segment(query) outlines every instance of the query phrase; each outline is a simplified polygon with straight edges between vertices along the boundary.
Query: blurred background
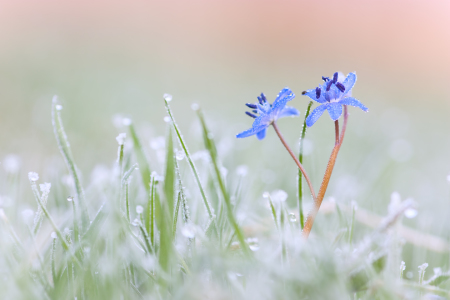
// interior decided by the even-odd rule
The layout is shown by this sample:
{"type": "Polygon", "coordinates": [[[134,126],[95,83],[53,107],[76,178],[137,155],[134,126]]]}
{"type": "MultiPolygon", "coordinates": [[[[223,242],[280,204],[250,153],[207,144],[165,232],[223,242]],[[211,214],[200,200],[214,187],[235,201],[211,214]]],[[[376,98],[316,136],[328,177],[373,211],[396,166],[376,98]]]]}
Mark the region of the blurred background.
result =
{"type": "MultiPolygon", "coordinates": [[[[288,192],[290,205],[295,208],[296,168],[271,130],[264,142],[252,138],[237,140],[233,135],[250,127],[252,120],[244,114],[246,102],[254,102],[258,93],[265,92],[271,102],[283,87],[289,86],[298,96],[290,103],[304,113],[309,99],[300,95],[303,90],[313,88],[322,82],[320,76],[331,76],[335,71],[356,72],[359,77],[352,94],[371,110],[368,114],[352,107],[348,131],[327,195],[345,203],[354,200],[362,207],[384,215],[392,192],[397,190],[404,198],[413,197],[419,206],[419,216],[406,224],[435,234],[448,235],[450,154],[450,89],[450,1],[434,1],[232,1],[119,1],[1,0],[0,5],[0,160],[5,168],[11,167],[11,153],[20,157],[23,179],[28,171],[38,171],[45,181],[50,167],[57,162],[66,173],[51,127],[51,97],[57,94],[64,108],[62,116],[78,167],[83,171],[85,186],[97,165],[111,166],[116,158],[116,135],[126,129],[114,125],[119,115],[132,118],[149,152],[152,141],[165,133],[163,93],[173,94],[171,105],[177,120],[193,152],[202,149],[197,118],[189,106],[196,102],[204,110],[227,168],[232,172],[238,165],[248,165],[255,200],[260,198],[263,191],[281,188],[288,192]]],[[[318,188],[333,142],[334,126],[325,114],[308,132],[305,164],[318,188]]],[[[292,146],[296,150],[303,118],[281,120],[278,124],[292,146]]]]}

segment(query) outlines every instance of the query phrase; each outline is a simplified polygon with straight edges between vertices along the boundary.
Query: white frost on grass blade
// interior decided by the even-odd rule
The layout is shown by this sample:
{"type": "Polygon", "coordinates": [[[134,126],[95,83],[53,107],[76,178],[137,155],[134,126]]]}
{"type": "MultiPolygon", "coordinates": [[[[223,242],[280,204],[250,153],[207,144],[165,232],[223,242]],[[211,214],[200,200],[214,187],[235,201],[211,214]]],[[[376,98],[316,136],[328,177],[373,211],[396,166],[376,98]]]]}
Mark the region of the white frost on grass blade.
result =
{"type": "Polygon", "coordinates": [[[28,178],[31,182],[35,182],[39,180],[39,176],[38,173],[34,172],[29,172],[28,174],[28,178]]]}

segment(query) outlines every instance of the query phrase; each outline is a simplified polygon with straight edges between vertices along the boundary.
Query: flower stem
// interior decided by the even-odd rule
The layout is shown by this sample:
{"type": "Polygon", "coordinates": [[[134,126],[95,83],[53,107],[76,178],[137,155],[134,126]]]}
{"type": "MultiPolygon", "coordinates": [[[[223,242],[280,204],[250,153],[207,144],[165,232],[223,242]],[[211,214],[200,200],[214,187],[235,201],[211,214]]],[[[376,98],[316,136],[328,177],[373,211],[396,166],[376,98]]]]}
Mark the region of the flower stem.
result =
{"type": "Polygon", "coordinates": [[[344,123],[339,138],[339,126],[337,122],[335,122],[336,136],[336,143],[331,154],[323,180],[313,207],[308,215],[303,232],[303,237],[308,238],[314,222],[316,216],[318,212],[328,186],[329,182],[335,163],[337,156],[343,141],[347,125],[348,117],[348,110],[346,105],[344,105],[344,123]]]}
{"type": "Polygon", "coordinates": [[[306,180],[314,200],[316,203],[316,196],[315,192],[308,175],[302,165],[299,161],[296,156],[290,148],[289,146],[280,132],[275,121],[274,123],[273,121],[272,125],[275,131],[283,144],[291,156],[294,160],[298,167],[300,169],[306,180]]]}
{"type": "Polygon", "coordinates": [[[339,122],[337,119],[335,122],[335,146],[339,144],[339,122]]]}

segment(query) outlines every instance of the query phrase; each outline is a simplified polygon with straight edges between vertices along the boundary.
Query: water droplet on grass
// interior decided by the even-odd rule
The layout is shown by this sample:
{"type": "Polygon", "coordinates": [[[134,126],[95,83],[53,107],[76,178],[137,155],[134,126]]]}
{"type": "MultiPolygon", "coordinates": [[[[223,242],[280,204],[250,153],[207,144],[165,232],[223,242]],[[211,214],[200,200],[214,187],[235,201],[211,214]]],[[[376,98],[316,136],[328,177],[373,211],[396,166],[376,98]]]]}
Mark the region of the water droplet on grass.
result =
{"type": "Polygon", "coordinates": [[[123,145],[126,137],[126,133],[121,133],[116,137],[116,141],[117,141],[119,145],[123,145]]]}
{"type": "Polygon", "coordinates": [[[288,195],[285,191],[281,190],[276,190],[272,192],[271,196],[274,201],[276,201],[283,202],[287,200],[288,196],[288,195]]]}
{"type": "Polygon", "coordinates": [[[248,167],[245,165],[240,165],[242,166],[238,166],[236,170],[236,174],[240,176],[245,177],[248,173],[248,167]]]}
{"type": "Polygon", "coordinates": [[[186,224],[181,230],[182,235],[188,238],[194,238],[195,236],[195,226],[192,224],[186,224]]]}
{"type": "Polygon", "coordinates": [[[73,197],[72,196],[68,196],[70,197],[67,197],[67,201],[72,202],[73,201],[73,197]]]}
{"type": "Polygon", "coordinates": [[[123,118],[122,120],[122,124],[125,126],[127,126],[131,125],[132,122],[131,119],[127,118],[123,118]]]}
{"type": "Polygon", "coordinates": [[[184,151],[180,150],[178,151],[176,151],[176,159],[179,160],[183,160],[185,156],[185,155],[184,151]]]}
{"type": "Polygon", "coordinates": [[[36,182],[39,178],[39,177],[38,173],[34,172],[29,172],[28,175],[29,180],[33,182],[36,182]]]}
{"type": "Polygon", "coordinates": [[[199,109],[199,105],[197,103],[193,103],[191,106],[191,109],[195,111],[197,111],[199,109]]]}
{"type": "Polygon", "coordinates": [[[172,97],[173,99],[172,95],[165,93],[163,96],[164,99],[168,102],[172,101],[172,97]]]}
{"type": "Polygon", "coordinates": [[[137,205],[136,208],[136,212],[139,214],[143,213],[143,209],[144,210],[142,206],[141,205],[137,205]]]}
{"type": "Polygon", "coordinates": [[[290,222],[296,222],[297,221],[296,217],[294,213],[289,213],[289,218],[290,222]]]}
{"type": "Polygon", "coordinates": [[[57,105],[55,106],[56,110],[61,111],[63,108],[63,106],[61,105],[57,105]]]}
{"type": "Polygon", "coordinates": [[[164,118],[164,122],[169,123],[171,120],[172,119],[168,116],[165,116],[164,118]]]}
{"type": "Polygon", "coordinates": [[[51,234],[51,238],[53,239],[57,239],[57,235],[56,232],[52,232],[51,234]]]}
{"type": "Polygon", "coordinates": [[[409,208],[405,210],[404,215],[408,218],[414,218],[418,215],[418,211],[416,209],[412,208],[409,208]]]}

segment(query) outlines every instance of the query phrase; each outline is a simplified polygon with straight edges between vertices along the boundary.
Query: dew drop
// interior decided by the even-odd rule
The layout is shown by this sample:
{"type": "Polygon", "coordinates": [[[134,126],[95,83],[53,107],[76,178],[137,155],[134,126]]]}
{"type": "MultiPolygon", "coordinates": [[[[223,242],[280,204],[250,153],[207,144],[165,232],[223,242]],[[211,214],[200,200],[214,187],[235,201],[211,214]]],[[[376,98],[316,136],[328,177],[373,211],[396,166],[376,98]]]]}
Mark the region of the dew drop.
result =
{"type": "Polygon", "coordinates": [[[258,251],[260,247],[259,248],[258,238],[249,238],[246,240],[251,251],[258,251]]]}
{"type": "Polygon", "coordinates": [[[165,116],[164,118],[164,122],[169,123],[171,120],[172,119],[168,116],[165,116]]]}
{"type": "Polygon", "coordinates": [[[58,238],[57,237],[57,236],[56,232],[52,232],[51,234],[51,238],[54,239],[58,238]]]}
{"type": "Polygon", "coordinates": [[[72,202],[73,201],[73,197],[72,196],[68,196],[70,197],[67,197],[67,201],[72,202]]]}
{"type": "Polygon", "coordinates": [[[143,209],[144,210],[142,206],[141,205],[137,205],[136,208],[136,212],[139,214],[143,213],[143,209]]]}
{"type": "Polygon", "coordinates": [[[116,137],[116,141],[117,141],[119,145],[123,145],[126,137],[126,133],[121,133],[116,137]]]}
{"type": "Polygon", "coordinates": [[[180,150],[178,151],[176,151],[176,159],[179,160],[183,160],[185,156],[185,155],[184,151],[180,150]]]}
{"type": "Polygon", "coordinates": [[[55,106],[56,110],[61,111],[63,108],[63,106],[61,105],[57,105],[55,106]]]}
{"type": "Polygon", "coordinates": [[[192,224],[186,224],[181,230],[182,235],[188,238],[194,238],[195,236],[195,226],[192,224]]]}
{"type": "Polygon", "coordinates": [[[289,213],[289,218],[290,222],[296,222],[297,221],[296,217],[294,213],[289,213]]]}
{"type": "Polygon", "coordinates": [[[123,118],[122,123],[124,126],[127,126],[131,125],[132,122],[131,119],[127,118],[123,118]]]}
{"type": "Polygon", "coordinates": [[[164,100],[166,100],[168,102],[172,101],[172,97],[173,99],[172,95],[165,93],[163,96],[164,100]]]}
{"type": "Polygon", "coordinates": [[[236,171],[237,175],[242,176],[240,177],[245,177],[248,173],[248,167],[245,165],[241,165],[237,167],[236,171]]]}
{"type": "Polygon", "coordinates": [[[276,201],[283,202],[287,200],[288,196],[288,195],[285,191],[281,190],[277,190],[273,192],[271,196],[274,201],[276,201]]]}
{"type": "Polygon", "coordinates": [[[136,227],[140,225],[140,220],[136,218],[137,219],[135,219],[132,221],[131,225],[136,227]]]}
{"type": "Polygon", "coordinates": [[[418,215],[418,211],[416,209],[412,208],[409,208],[405,210],[404,214],[407,218],[411,219],[416,217],[418,215]]]}
{"type": "Polygon", "coordinates": [[[29,180],[33,182],[36,182],[39,178],[39,177],[38,173],[34,172],[29,172],[28,175],[29,180]]]}

